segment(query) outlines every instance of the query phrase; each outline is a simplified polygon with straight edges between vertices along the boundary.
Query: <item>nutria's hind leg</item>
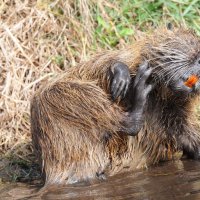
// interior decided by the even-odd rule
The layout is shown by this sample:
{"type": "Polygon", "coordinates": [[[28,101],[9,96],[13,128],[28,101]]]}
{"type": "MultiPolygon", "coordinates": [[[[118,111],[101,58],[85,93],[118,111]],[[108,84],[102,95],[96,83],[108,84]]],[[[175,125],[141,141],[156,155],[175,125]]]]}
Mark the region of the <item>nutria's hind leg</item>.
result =
{"type": "Polygon", "coordinates": [[[197,147],[192,150],[189,150],[184,148],[183,150],[183,154],[182,158],[186,158],[196,160],[200,160],[200,147],[197,147]]]}
{"type": "Polygon", "coordinates": [[[178,138],[178,142],[181,146],[183,151],[183,158],[187,158],[196,160],[200,160],[200,134],[199,130],[198,125],[192,124],[186,124],[186,122],[184,127],[181,133],[178,138]]]}
{"type": "Polygon", "coordinates": [[[183,158],[193,159],[196,160],[200,160],[200,136],[195,135],[191,137],[190,137],[186,139],[186,138],[184,139],[183,148],[183,158]]]}
{"type": "Polygon", "coordinates": [[[46,179],[46,184],[59,183],[71,183],[83,180],[95,178],[98,174],[102,174],[110,162],[108,153],[103,140],[106,133],[109,133],[113,138],[119,127],[119,121],[120,117],[119,113],[108,98],[106,93],[100,88],[94,84],[89,82],[83,82],[76,80],[78,81],[68,82],[66,81],[54,83],[53,85],[48,86],[35,94],[31,104],[31,126],[33,141],[35,146],[39,151],[38,155],[42,165],[42,171],[44,172],[46,179]]]}

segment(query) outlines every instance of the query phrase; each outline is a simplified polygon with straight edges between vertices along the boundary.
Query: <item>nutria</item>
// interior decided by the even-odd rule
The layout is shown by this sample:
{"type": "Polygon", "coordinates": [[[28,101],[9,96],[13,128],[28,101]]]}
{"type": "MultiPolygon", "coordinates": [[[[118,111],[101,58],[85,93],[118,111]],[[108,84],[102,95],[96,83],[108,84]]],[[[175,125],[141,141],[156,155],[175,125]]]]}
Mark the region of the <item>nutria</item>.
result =
{"type": "Polygon", "coordinates": [[[69,69],[63,74],[40,88],[35,94],[31,102],[31,128],[33,143],[40,162],[45,184],[61,183],[66,184],[108,176],[127,170],[145,167],[163,160],[172,159],[176,152],[183,151],[184,156],[194,159],[200,159],[200,134],[194,112],[195,102],[199,95],[200,84],[199,80],[190,87],[185,84],[190,76],[194,75],[200,78],[200,41],[194,32],[182,28],[171,30],[161,28],[139,39],[132,45],[123,50],[107,51],[95,56],[89,61],[69,69]]]}

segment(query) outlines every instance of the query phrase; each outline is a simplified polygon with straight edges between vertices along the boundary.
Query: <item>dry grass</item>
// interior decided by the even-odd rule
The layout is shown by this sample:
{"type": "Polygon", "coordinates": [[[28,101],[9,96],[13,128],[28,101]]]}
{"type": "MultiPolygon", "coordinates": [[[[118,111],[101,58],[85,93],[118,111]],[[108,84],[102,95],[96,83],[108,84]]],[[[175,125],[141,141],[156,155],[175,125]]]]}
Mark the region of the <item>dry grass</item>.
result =
{"type": "Polygon", "coordinates": [[[0,156],[4,158],[8,157],[12,161],[19,158],[29,162],[32,160],[32,151],[30,133],[29,110],[29,102],[30,98],[40,82],[44,81],[69,67],[74,66],[76,62],[86,59],[86,55],[89,55],[90,45],[92,41],[92,35],[93,28],[91,17],[89,14],[89,8],[88,1],[82,0],[79,8],[74,9],[72,1],[55,1],[52,3],[48,1],[35,1],[9,0],[0,2],[0,14],[1,18],[0,25],[0,103],[0,156]],[[76,19],[76,9],[85,18],[84,24],[76,19]]]}
{"type": "MultiPolygon", "coordinates": [[[[1,154],[8,155],[11,153],[20,157],[28,159],[27,154],[31,153],[29,144],[30,142],[29,105],[29,99],[40,82],[45,80],[68,67],[75,65],[75,63],[85,59],[88,53],[87,50],[91,41],[92,26],[89,13],[84,13],[85,22],[89,25],[87,29],[85,24],[81,23],[74,18],[74,11],[73,4],[61,2],[57,5],[58,1],[51,4],[47,1],[31,1],[5,1],[1,3],[0,12],[1,17],[0,30],[0,59],[1,71],[0,88],[1,92],[0,101],[0,148],[1,154]],[[65,9],[65,15],[60,13],[59,6],[65,9]]],[[[88,4],[83,0],[79,11],[88,10],[88,4]]]]}
{"type": "Polygon", "coordinates": [[[117,13],[123,13],[120,9],[121,1],[113,1],[103,0],[99,1],[91,0],[81,0],[77,1],[71,0],[57,0],[53,1],[49,0],[0,0],[0,158],[12,158],[14,161],[17,158],[29,162],[33,160],[30,134],[29,111],[29,100],[33,93],[40,83],[46,81],[51,77],[61,72],[69,67],[73,67],[76,63],[87,59],[95,51],[99,51],[102,47],[107,48],[111,48],[114,46],[122,47],[127,42],[131,40],[129,36],[133,34],[131,29],[135,30],[135,26],[130,23],[126,22],[125,18],[121,18],[126,29],[120,26],[116,26],[115,15],[109,15],[107,10],[117,13]],[[109,35],[113,36],[107,41],[109,35]],[[98,18],[98,13],[100,13],[101,18],[98,18]],[[99,33],[106,32],[103,36],[99,33]]]}

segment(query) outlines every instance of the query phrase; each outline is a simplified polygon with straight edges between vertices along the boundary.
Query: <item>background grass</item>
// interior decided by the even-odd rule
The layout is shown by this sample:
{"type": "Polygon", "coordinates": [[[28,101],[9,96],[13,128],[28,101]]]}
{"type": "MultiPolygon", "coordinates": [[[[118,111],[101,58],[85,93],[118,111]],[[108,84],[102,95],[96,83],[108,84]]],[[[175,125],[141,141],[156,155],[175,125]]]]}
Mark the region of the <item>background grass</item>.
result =
{"type": "Polygon", "coordinates": [[[53,1],[49,0],[39,0],[35,1],[27,0],[0,0],[0,104],[0,178],[4,172],[13,180],[18,180],[21,178],[30,178],[31,174],[36,177],[33,169],[34,157],[30,139],[29,107],[30,97],[39,86],[41,82],[45,82],[50,78],[70,67],[74,67],[79,62],[89,59],[91,55],[98,51],[102,51],[105,49],[111,49],[124,48],[133,41],[135,34],[142,34],[142,32],[170,22],[175,26],[187,26],[195,30],[200,36],[200,0],[171,0],[167,1],[163,0],[106,0],[57,0],[53,1]]]}

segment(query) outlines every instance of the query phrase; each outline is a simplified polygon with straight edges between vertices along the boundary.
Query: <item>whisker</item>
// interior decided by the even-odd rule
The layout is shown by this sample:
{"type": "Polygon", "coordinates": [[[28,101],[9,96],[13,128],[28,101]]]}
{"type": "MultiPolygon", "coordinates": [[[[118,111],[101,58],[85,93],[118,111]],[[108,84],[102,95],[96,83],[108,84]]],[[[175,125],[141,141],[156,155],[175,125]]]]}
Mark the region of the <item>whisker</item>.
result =
{"type": "Polygon", "coordinates": [[[171,74],[172,74],[168,80],[168,84],[172,81],[173,81],[175,76],[177,76],[177,78],[181,78],[181,76],[183,76],[184,72],[184,70],[185,72],[184,67],[188,65],[182,66],[184,65],[179,65],[181,66],[176,66],[178,67],[173,69],[176,69],[172,71],[171,74]],[[183,74],[181,73],[182,71],[183,73],[183,74]],[[178,72],[180,73],[177,73],[178,72]]]}
{"type": "Polygon", "coordinates": [[[165,54],[163,55],[168,54],[172,54],[172,55],[176,53],[176,54],[180,56],[181,55],[185,57],[189,56],[185,53],[177,49],[174,49],[166,47],[160,48],[162,47],[152,47],[152,49],[157,50],[159,52],[161,52],[165,54]]]}

